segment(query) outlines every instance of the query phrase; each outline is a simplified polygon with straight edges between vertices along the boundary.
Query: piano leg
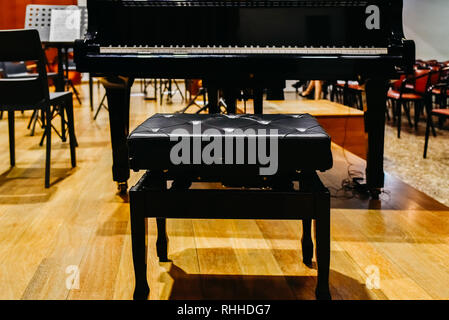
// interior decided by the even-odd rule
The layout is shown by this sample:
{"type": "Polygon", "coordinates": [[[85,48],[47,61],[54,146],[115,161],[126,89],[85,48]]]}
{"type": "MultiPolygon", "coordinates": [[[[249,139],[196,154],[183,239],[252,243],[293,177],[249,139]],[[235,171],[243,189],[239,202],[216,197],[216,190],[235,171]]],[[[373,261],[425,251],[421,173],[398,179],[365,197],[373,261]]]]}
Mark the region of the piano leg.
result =
{"type": "Polygon", "coordinates": [[[128,156],[127,137],[129,133],[130,91],[131,93],[132,80],[120,78],[122,82],[118,84],[114,79],[114,82],[103,81],[107,96],[110,125],[110,129],[113,159],[113,165],[112,169],[113,175],[113,180],[118,183],[118,188],[120,193],[126,193],[127,189],[127,181],[130,176],[130,170],[128,160],[128,156]]]}
{"type": "Polygon", "coordinates": [[[225,100],[227,108],[227,113],[230,114],[235,114],[236,112],[236,105],[238,93],[238,89],[234,88],[224,88],[223,91],[224,100],[225,100]]]}
{"type": "Polygon", "coordinates": [[[263,88],[259,87],[257,87],[253,89],[254,101],[254,114],[262,114],[263,112],[263,88]]]}
{"type": "Polygon", "coordinates": [[[286,81],[285,80],[275,81],[273,80],[270,84],[266,86],[266,100],[285,100],[284,91],[286,85],[286,81]]]}
{"type": "Polygon", "coordinates": [[[218,104],[218,89],[216,86],[208,85],[207,88],[208,100],[208,104],[207,104],[209,111],[209,113],[219,113],[220,111],[218,104]]]}
{"type": "Polygon", "coordinates": [[[366,82],[366,93],[367,105],[366,120],[365,124],[368,135],[367,165],[366,170],[366,181],[368,189],[374,199],[378,199],[382,189],[384,186],[384,172],[383,168],[384,148],[385,124],[385,118],[386,102],[388,86],[388,81],[384,79],[371,79],[366,82]]]}

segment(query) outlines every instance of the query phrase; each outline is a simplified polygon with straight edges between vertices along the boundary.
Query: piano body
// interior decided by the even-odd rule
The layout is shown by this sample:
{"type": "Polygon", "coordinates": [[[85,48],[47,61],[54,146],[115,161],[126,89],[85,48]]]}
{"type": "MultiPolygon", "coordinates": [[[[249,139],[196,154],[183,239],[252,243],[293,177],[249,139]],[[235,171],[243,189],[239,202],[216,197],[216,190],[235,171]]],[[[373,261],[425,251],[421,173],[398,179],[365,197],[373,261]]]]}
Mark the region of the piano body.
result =
{"type": "Polygon", "coordinates": [[[114,175],[114,180],[121,182],[128,179],[126,147],[127,124],[129,109],[129,85],[133,78],[158,78],[203,79],[208,91],[210,112],[218,112],[217,89],[251,88],[258,93],[254,99],[256,113],[263,113],[262,90],[281,80],[358,80],[366,83],[367,106],[366,117],[366,129],[368,133],[368,148],[366,178],[368,186],[375,197],[384,184],[383,159],[386,94],[388,81],[412,70],[415,59],[414,42],[404,38],[402,23],[403,0],[302,0],[260,1],[156,0],[88,0],[89,25],[86,37],[75,44],[75,60],[78,71],[115,79],[119,76],[128,78],[121,91],[114,85],[107,89],[114,154],[114,165],[121,162],[122,175],[114,175]]]}

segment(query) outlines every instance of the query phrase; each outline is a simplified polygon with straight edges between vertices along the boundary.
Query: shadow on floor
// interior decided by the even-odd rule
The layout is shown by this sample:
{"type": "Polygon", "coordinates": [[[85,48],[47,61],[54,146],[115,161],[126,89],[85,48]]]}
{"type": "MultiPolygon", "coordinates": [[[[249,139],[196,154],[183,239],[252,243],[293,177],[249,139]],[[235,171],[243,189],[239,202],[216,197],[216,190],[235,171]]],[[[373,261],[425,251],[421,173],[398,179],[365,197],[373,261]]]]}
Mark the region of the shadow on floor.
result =
{"type": "Polygon", "coordinates": [[[51,180],[50,188],[46,189],[44,186],[45,169],[33,167],[29,168],[14,167],[0,174],[0,204],[15,204],[19,203],[26,204],[46,202],[49,200],[52,195],[56,193],[57,189],[56,185],[68,177],[72,175],[74,170],[70,168],[52,168],[50,176],[51,180]]]}
{"type": "MultiPolygon", "coordinates": [[[[199,274],[188,274],[176,265],[172,264],[168,273],[160,275],[161,277],[168,276],[173,279],[171,290],[169,297],[170,300],[195,300],[200,299],[223,300],[241,300],[245,299],[254,300],[315,300],[315,295],[316,277],[312,276],[276,276],[254,275],[221,275],[199,274]]],[[[365,300],[369,300],[373,298],[368,294],[366,287],[357,281],[338,272],[331,270],[329,278],[337,280],[339,286],[346,286],[351,289],[353,295],[352,299],[365,300]]],[[[331,285],[331,293],[334,299],[342,299],[334,290],[331,285]]]]}

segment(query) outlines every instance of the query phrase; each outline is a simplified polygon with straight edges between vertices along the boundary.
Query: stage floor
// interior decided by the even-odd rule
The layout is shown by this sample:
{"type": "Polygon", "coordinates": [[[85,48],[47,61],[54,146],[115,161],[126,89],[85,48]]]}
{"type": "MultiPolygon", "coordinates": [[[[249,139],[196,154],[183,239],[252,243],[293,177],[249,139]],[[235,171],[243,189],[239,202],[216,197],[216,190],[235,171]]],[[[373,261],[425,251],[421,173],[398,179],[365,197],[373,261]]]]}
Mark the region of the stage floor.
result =
{"type": "MultiPolygon", "coordinates": [[[[83,106],[75,106],[76,127],[79,146],[77,150],[78,168],[70,169],[68,145],[54,137],[52,152],[52,187],[44,190],[44,170],[45,148],[38,146],[42,129],[32,138],[26,128],[30,113],[16,114],[16,149],[17,167],[9,169],[7,120],[0,120],[0,139],[4,142],[0,162],[0,299],[131,299],[134,286],[129,221],[129,205],[126,199],[117,195],[111,172],[112,161],[107,110],[102,110],[97,121],[92,121],[93,113],[89,110],[87,87],[82,86],[83,106]],[[66,284],[79,270],[79,285],[68,290],[66,284]]],[[[365,161],[333,144],[334,168],[320,176],[332,192],[332,245],[330,282],[333,299],[449,299],[449,208],[387,173],[385,193],[380,202],[342,193],[341,182],[357,171],[364,172],[365,161]]],[[[308,268],[301,263],[300,241],[301,225],[300,221],[216,220],[168,220],[170,263],[158,263],[155,250],[156,221],[149,219],[149,261],[151,299],[313,299],[317,270],[308,268]]],[[[179,103],[161,105],[143,100],[136,85],[132,101],[131,128],[156,112],[171,112],[182,107],[179,103]]],[[[143,173],[132,173],[130,184],[134,184],[143,173]]],[[[96,92],[96,103],[102,95],[96,92]]]]}

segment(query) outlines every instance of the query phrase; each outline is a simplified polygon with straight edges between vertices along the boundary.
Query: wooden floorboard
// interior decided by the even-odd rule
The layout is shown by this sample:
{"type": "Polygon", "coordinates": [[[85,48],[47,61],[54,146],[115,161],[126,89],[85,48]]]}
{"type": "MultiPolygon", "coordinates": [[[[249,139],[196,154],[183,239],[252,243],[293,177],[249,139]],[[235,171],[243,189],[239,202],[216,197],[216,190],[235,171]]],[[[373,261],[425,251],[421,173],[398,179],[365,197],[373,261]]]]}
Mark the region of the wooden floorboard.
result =
{"type": "MultiPolygon", "coordinates": [[[[88,90],[85,85],[81,89],[84,105],[75,107],[76,128],[79,145],[77,151],[78,167],[70,169],[69,147],[54,135],[52,147],[52,188],[44,189],[44,164],[45,148],[37,146],[43,129],[37,129],[36,136],[31,137],[26,127],[31,112],[16,113],[16,168],[10,169],[9,163],[7,119],[0,120],[0,140],[4,142],[0,154],[0,299],[131,299],[134,285],[132,265],[128,201],[117,195],[111,172],[112,161],[107,110],[102,110],[96,122],[92,120],[93,115],[88,106],[88,90]],[[79,270],[79,285],[71,288],[66,285],[75,270],[79,270]]],[[[365,161],[333,144],[334,169],[319,175],[332,192],[332,246],[330,283],[334,299],[449,299],[449,208],[388,174],[381,202],[340,191],[343,179],[348,178],[348,166],[352,175],[364,171],[365,161]],[[368,288],[369,281],[378,270],[379,288],[368,288]]],[[[159,263],[156,256],[156,228],[154,219],[148,222],[148,259],[151,299],[314,299],[316,269],[302,265],[300,247],[301,221],[219,220],[168,220],[170,262],[159,263]]],[[[144,101],[136,84],[132,101],[131,128],[156,112],[172,112],[183,107],[177,95],[172,104],[144,101]]],[[[135,183],[142,173],[132,173],[130,183],[135,183]]],[[[95,93],[95,103],[102,97],[103,91],[95,93]]],[[[292,100],[288,108],[295,108],[292,100]]]]}

